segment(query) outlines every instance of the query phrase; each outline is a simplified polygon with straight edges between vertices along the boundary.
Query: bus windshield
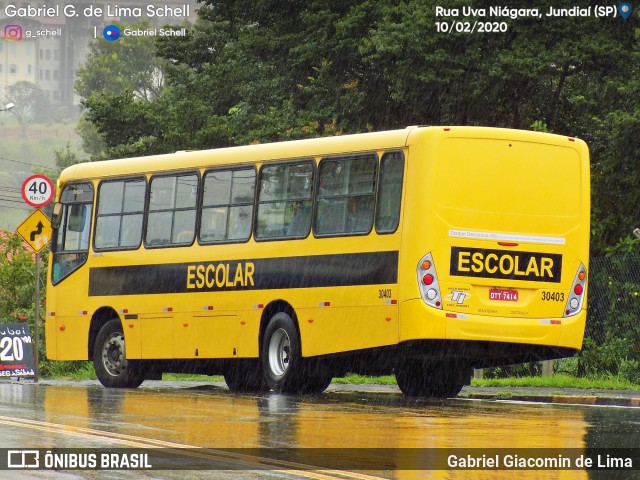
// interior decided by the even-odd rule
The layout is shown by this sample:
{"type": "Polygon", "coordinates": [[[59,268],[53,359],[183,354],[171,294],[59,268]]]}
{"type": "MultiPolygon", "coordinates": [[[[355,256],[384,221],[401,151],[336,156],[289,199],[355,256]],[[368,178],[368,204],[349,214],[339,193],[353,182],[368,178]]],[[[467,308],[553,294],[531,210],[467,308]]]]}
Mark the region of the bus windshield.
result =
{"type": "Polygon", "coordinates": [[[84,264],[87,260],[90,238],[90,230],[92,214],[93,188],[90,183],[67,186],[61,196],[62,209],[60,213],[60,224],[55,233],[52,248],[53,255],[52,282],[57,283],[84,264]]]}

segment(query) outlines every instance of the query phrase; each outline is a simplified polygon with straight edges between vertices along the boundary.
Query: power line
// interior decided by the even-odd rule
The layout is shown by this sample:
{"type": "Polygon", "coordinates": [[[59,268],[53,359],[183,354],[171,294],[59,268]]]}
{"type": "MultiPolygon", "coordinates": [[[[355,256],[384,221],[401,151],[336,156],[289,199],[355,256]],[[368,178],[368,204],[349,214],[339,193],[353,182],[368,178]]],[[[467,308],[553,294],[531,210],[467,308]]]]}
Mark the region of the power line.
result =
{"type": "Polygon", "coordinates": [[[11,196],[7,197],[2,195],[0,195],[0,200],[5,201],[11,202],[16,201],[14,202],[20,203],[23,201],[20,196],[16,196],[12,197],[11,196]]]}
{"type": "Polygon", "coordinates": [[[2,204],[0,200],[0,206],[4,209],[12,209],[16,210],[27,211],[31,210],[31,208],[25,206],[23,207],[18,207],[7,205],[2,204]]]}
{"type": "Polygon", "coordinates": [[[52,168],[52,166],[37,164],[30,163],[16,160],[10,159],[0,155],[0,159],[3,160],[28,166],[44,168],[49,169],[53,169],[57,167],[53,166],[52,168]]]}

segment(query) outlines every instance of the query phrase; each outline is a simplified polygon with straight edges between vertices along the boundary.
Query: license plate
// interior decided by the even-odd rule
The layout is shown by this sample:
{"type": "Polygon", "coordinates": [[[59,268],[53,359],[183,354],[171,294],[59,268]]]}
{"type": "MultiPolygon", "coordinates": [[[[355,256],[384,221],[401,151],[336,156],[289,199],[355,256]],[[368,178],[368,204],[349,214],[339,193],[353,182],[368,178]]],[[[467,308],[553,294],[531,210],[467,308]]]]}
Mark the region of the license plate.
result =
{"type": "Polygon", "coordinates": [[[519,297],[517,290],[508,289],[489,289],[489,296],[490,300],[511,301],[518,301],[519,297]]]}

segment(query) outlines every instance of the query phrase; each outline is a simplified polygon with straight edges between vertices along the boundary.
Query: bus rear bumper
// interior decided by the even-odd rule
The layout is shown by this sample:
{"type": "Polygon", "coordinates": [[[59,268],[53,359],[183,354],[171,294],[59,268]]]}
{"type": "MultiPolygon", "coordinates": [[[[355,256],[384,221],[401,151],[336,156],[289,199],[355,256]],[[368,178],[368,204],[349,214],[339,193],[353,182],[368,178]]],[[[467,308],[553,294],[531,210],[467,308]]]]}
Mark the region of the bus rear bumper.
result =
{"type": "Polygon", "coordinates": [[[488,316],[438,310],[428,306],[420,298],[403,302],[400,306],[400,316],[399,339],[401,343],[416,340],[449,340],[495,342],[506,344],[522,344],[555,347],[565,347],[576,351],[581,349],[585,326],[586,313],[584,309],[576,315],[568,318],[555,318],[531,319],[527,318],[488,316]]]}

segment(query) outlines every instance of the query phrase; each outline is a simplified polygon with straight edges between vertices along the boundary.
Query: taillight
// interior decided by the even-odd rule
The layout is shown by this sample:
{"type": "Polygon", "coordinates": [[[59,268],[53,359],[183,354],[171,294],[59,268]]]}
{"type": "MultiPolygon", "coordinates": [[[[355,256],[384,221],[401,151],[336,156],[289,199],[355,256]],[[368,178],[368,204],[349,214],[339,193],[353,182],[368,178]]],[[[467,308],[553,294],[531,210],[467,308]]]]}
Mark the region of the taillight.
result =
{"type": "Polygon", "coordinates": [[[422,258],[418,264],[417,271],[417,275],[419,287],[423,300],[429,305],[435,308],[441,309],[442,305],[441,298],[437,276],[431,253],[429,253],[422,258]]]}
{"type": "Polygon", "coordinates": [[[581,263],[575,277],[570,291],[569,292],[569,297],[565,309],[564,317],[568,317],[574,315],[580,311],[582,307],[586,285],[587,278],[586,269],[582,263],[581,263]]]}

